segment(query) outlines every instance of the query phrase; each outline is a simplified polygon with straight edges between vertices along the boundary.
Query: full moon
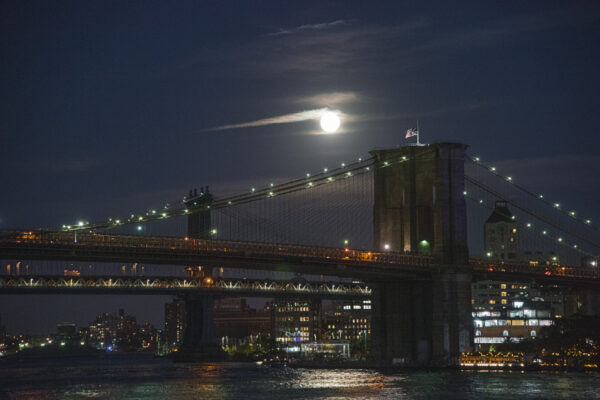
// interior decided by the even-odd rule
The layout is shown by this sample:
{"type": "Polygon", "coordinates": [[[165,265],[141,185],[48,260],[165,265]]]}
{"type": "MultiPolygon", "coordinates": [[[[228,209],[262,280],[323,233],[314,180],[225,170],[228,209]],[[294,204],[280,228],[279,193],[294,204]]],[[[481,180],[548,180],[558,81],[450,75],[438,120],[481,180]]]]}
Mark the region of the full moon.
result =
{"type": "Polygon", "coordinates": [[[338,130],[340,124],[340,120],[339,116],[334,112],[328,111],[323,113],[320,120],[320,124],[323,130],[328,133],[333,133],[338,130]]]}

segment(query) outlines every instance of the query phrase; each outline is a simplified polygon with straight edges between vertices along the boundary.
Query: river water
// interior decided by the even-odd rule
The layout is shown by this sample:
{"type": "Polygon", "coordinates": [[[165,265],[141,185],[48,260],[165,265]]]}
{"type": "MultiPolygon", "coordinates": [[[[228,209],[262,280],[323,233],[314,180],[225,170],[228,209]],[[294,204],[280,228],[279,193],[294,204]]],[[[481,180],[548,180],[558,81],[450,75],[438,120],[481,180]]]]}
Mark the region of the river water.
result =
{"type": "Polygon", "coordinates": [[[600,399],[600,373],[483,372],[435,371],[390,372],[350,369],[299,369],[259,366],[254,364],[232,363],[181,364],[145,356],[111,356],[103,358],[24,360],[0,360],[0,399],[260,399],[278,400],[307,399],[508,399],[512,400],[535,399],[600,399]]]}

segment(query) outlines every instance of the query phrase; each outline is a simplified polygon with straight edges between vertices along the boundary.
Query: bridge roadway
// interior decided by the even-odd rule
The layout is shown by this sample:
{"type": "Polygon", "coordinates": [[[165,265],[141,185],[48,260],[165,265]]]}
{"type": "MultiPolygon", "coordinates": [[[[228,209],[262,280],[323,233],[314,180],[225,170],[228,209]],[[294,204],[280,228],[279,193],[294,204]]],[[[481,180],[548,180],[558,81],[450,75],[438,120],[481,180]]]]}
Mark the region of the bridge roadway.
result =
{"type": "MultiPolygon", "coordinates": [[[[379,252],[351,249],[310,246],[194,239],[177,237],[162,237],[131,235],[109,235],[93,233],[49,231],[2,230],[0,234],[0,259],[11,260],[42,260],[115,262],[214,267],[238,268],[295,272],[299,273],[358,278],[363,280],[389,278],[429,279],[432,274],[447,271],[448,266],[440,265],[434,257],[393,252],[379,252]]],[[[503,280],[534,279],[551,283],[600,286],[597,269],[581,267],[553,266],[534,266],[524,263],[496,264],[489,261],[473,259],[468,265],[454,268],[459,271],[472,273],[476,280],[482,279],[503,280]]]]}
{"type": "Polygon", "coordinates": [[[353,299],[368,298],[371,294],[371,288],[363,284],[335,282],[253,280],[241,279],[207,278],[157,277],[129,276],[59,276],[55,275],[41,276],[26,275],[14,276],[5,275],[0,277],[0,294],[132,294],[145,295],[152,294],[175,295],[194,294],[219,296],[272,297],[309,297],[313,298],[318,297],[332,299],[353,299]]]}

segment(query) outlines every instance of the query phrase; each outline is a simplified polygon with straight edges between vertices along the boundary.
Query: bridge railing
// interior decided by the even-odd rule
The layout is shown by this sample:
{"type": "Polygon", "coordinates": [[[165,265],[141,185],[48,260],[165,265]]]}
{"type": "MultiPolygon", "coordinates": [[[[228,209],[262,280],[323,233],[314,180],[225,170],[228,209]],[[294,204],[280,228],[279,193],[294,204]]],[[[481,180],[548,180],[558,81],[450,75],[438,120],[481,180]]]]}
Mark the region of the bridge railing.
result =
{"type": "Polygon", "coordinates": [[[171,251],[196,253],[219,253],[234,256],[257,257],[298,257],[310,259],[328,260],[341,262],[393,264],[425,266],[437,264],[435,258],[427,256],[392,252],[378,252],[345,248],[335,248],[314,246],[214,240],[208,240],[188,238],[126,235],[109,235],[93,233],[48,231],[0,231],[0,244],[21,245],[30,245],[54,247],[62,246],[67,247],[99,247],[107,249],[129,249],[149,251],[171,251]]]}
{"type": "Polygon", "coordinates": [[[156,290],[170,290],[178,292],[185,292],[201,290],[211,292],[242,292],[251,293],[255,292],[264,295],[269,293],[278,294],[286,293],[297,294],[341,295],[367,297],[373,290],[364,284],[332,282],[304,282],[261,280],[231,279],[219,278],[185,278],[163,277],[110,277],[106,276],[72,277],[48,276],[0,276],[0,290],[37,290],[60,289],[64,290],[75,289],[137,290],[141,291],[156,290]]]}
{"type": "Polygon", "coordinates": [[[526,262],[511,262],[507,263],[481,259],[471,259],[470,264],[475,270],[492,272],[525,273],[530,273],[536,275],[541,275],[561,277],[581,278],[586,279],[598,279],[600,274],[596,268],[586,267],[580,267],[557,265],[536,265],[526,262]]]}

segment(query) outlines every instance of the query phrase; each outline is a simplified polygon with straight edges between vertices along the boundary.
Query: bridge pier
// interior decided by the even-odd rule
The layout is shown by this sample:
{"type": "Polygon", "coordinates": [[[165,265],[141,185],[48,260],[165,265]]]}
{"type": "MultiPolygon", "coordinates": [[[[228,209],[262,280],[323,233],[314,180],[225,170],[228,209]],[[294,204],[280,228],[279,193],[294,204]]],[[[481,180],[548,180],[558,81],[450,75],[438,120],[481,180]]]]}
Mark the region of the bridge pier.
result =
{"type": "Polygon", "coordinates": [[[565,316],[572,316],[577,314],[585,316],[600,316],[600,290],[589,288],[580,288],[574,287],[564,293],[564,304],[565,316]]]}
{"type": "Polygon", "coordinates": [[[190,295],[185,297],[186,323],[184,334],[183,343],[179,348],[175,359],[178,361],[212,361],[224,359],[224,352],[217,344],[214,325],[214,297],[205,295],[190,295]]]}
{"type": "Polygon", "coordinates": [[[372,304],[372,356],[374,361],[389,365],[398,365],[410,367],[419,366],[452,366],[457,365],[460,353],[471,349],[472,343],[471,292],[471,275],[467,273],[444,272],[437,274],[430,280],[380,282],[373,285],[372,304]]]}

